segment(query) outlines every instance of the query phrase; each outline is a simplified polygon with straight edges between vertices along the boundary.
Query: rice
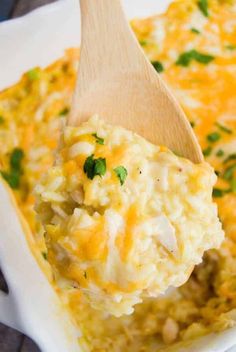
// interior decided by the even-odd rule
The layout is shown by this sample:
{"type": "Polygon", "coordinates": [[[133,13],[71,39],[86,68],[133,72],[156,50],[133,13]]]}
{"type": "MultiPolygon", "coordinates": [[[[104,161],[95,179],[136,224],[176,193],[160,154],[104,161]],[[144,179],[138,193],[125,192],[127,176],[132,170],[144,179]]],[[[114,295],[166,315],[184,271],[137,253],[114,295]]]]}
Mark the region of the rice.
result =
{"type": "MultiPolygon", "coordinates": [[[[201,262],[204,251],[211,248],[218,248],[223,240],[223,232],[218,218],[216,205],[212,201],[212,189],[216,179],[213,169],[206,163],[195,165],[186,159],[178,157],[164,147],[153,145],[139,136],[120,127],[108,125],[100,117],[94,116],[79,127],[65,127],[64,139],[57,163],[42,179],[41,186],[36,188],[37,201],[36,210],[44,221],[50,263],[59,276],[77,283],[78,287],[92,307],[119,316],[133,313],[134,305],[149,297],[156,297],[165,292],[169,286],[179,287],[187,280],[194,266],[201,262]],[[102,130],[103,138],[99,137],[102,130]],[[60,256],[60,250],[65,254],[60,256]]],[[[172,323],[167,321],[167,327],[172,323]]]]}

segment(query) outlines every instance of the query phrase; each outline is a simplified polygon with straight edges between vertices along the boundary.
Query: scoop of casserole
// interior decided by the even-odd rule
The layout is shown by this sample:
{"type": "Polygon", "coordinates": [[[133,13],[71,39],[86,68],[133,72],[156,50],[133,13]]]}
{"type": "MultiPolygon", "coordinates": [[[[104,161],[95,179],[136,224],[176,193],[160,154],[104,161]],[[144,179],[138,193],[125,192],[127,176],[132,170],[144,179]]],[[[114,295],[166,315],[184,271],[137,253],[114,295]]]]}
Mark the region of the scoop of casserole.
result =
{"type": "Polygon", "coordinates": [[[37,201],[36,209],[45,228],[49,262],[52,266],[57,283],[63,287],[73,287],[83,294],[93,307],[110,313],[116,316],[132,313],[134,305],[142,301],[143,297],[155,297],[165,292],[168,287],[181,285],[187,280],[195,265],[201,261],[204,252],[210,248],[218,248],[223,240],[223,232],[217,214],[217,208],[212,199],[212,190],[216,180],[216,176],[212,168],[206,163],[196,165],[188,160],[177,156],[165,147],[153,145],[139,136],[120,127],[114,127],[95,116],[78,127],[65,127],[62,139],[62,146],[57,156],[56,165],[50,169],[36,188],[37,201]]]}

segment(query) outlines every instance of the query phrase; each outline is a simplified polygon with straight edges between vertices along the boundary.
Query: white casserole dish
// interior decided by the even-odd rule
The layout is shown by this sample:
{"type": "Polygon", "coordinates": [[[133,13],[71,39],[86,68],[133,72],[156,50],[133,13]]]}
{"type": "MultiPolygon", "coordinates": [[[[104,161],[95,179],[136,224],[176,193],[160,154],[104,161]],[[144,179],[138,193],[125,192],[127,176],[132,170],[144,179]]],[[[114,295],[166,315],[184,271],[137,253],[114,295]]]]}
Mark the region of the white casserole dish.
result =
{"type": "MultiPolygon", "coordinates": [[[[72,352],[81,351],[76,341],[79,335],[49,284],[29,249],[24,233],[27,226],[23,227],[12,200],[2,182],[0,185],[0,263],[9,285],[10,293],[7,297],[0,291],[0,321],[27,334],[37,342],[43,352],[72,352]]],[[[35,66],[46,66],[61,56],[66,48],[79,45],[80,37],[80,22],[78,0],[62,0],[34,11],[30,14],[21,18],[0,24],[0,41],[1,45],[0,66],[0,89],[4,89],[17,81],[24,72],[35,66]]],[[[212,334],[198,340],[184,348],[177,351],[206,352],[224,352],[230,348],[230,352],[236,351],[236,347],[232,347],[236,342],[236,327],[218,334],[212,334]]],[[[144,17],[164,11],[172,0],[124,0],[124,7],[129,18],[144,17]]]]}

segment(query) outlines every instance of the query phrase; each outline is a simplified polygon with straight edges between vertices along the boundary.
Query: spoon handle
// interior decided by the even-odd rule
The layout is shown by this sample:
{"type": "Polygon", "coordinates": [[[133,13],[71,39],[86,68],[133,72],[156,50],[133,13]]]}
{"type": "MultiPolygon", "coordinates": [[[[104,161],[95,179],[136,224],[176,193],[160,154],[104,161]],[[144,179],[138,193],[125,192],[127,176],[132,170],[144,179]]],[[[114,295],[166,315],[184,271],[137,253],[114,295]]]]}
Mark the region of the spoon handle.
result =
{"type": "Polygon", "coordinates": [[[98,114],[103,118],[113,124],[118,124],[140,134],[151,142],[164,145],[195,162],[203,161],[201,150],[183,111],[147,58],[141,48],[131,29],[123,11],[120,0],[80,0],[82,29],[81,50],[78,74],[71,109],[67,122],[71,126],[77,126],[94,114],[98,114]]]}
{"type": "Polygon", "coordinates": [[[81,47],[79,67],[77,80],[71,112],[69,119],[71,123],[78,110],[78,106],[77,102],[80,96],[92,88],[93,83],[102,77],[106,77],[110,80],[113,75],[126,72],[129,67],[136,72],[141,67],[146,59],[140,47],[136,38],[131,29],[123,11],[120,0],[80,0],[81,16],[81,20],[82,26],[81,31],[82,35],[81,40],[81,47]]]}

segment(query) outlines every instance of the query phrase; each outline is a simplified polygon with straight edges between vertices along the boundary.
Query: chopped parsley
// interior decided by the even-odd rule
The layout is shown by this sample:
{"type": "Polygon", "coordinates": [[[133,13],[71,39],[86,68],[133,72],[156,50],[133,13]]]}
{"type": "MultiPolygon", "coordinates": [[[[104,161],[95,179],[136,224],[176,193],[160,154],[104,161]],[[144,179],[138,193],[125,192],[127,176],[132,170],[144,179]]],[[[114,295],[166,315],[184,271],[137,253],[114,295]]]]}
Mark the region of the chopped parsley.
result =
{"type": "Polygon", "coordinates": [[[191,28],[191,32],[196,34],[200,34],[200,31],[199,30],[195,28],[191,28]]]}
{"type": "Polygon", "coordinates": [[[210,146],[209,146],[203,150],[203,155],[205,156],[209,156],[210,155],[212,151],[212,147],[210,146]]]}
{"type": "Polygon", "coordinates": [[[227,168],[226,169],[223,174],[223,177],[224,179],[229,181],[230,179],[231,181],[234,175],[234,171],[236,170],[236,164],[234,164],[232,165],[227,168]]]}
{"type": "Polygon", "coordinates": [[[95,159],[94,164],[94,174],[97,175],[101,176],[105,175],[106,171],[106,162],[105,158],[97,158],[99,159],[95,159]]]}
{"type": "Polygon", "coordinates": [[[7,171],[1,171],[1,174],[2,176],[12,189],[18,189],[20,185],[20,174],[15,172],[16,171],[5,172],[7,171]]]}
{"type": "Polygon", "coordinates": [[[2,115],[0,115],[0,125],[4,123],[5,121],[2,115]]]}
{"type": "Polygon", "coordinates": [[[232,130],[225,126],[217,122],[216,125],[220,130],[226,133],[231,134],[232,134],[232,130]]]}
{"type": "Polygon", "coordinates": [[[120,180],[120,184],[123,185],[128,174],[127,169],[123,166],[119,166],[115,168],[114,171],[119,179],[120,180]]]}
{"type": "Polygon", "coordinates": [[[97,133],[93,133],[92,136],[95,137],[96,141],[97,144],[104,145],[104,139],[98,136],[97,133]]]}
{"type": "Polygon", "coordinates": [[[10,164],[11,170],[13,170],[17,172],[21,172],[21,163],[24,156],[24,154],[23,150],[19,148],[14,148],[12,152],[10,158],[10,164]]]}
{"type": "Polygon", "coordinates": [[[164,71],[164,67],[162,63],[159,61],[153,61],[152,64],[155,69],[158,73],[160,73],[164,71]]]}
{"type": "Polygon", "coordinates": [[[24,156],[24,154],[23,150],[19,148],[14,148],[10,156],[10,163],[9,161],[10,166],[10,170],[8,171],[1,171],[1,173],[2,177],[6,180],[12,189],[18,189],[20,185],[20,177],[22,173],[22,160],[24,156]]]}
{"type": "Polygon", "coordinates": [[[139,42],[141,46],[146,46],[147,45],[147,41],[145,40],[140,40],[139,42]]]}
{"type": "Polygon", "coordinates": [[[193,129],[195,126],[195,122],[194,121],[190,121],[190,124],[193,129]]]}
{"type": "Polygon", "coordinates": [[[236,160],[236,153],[232,153],[234,154],[230,154],[224,161],[224,163],[226,163],[233,160],[236,160]]]}
{"type": "Polygon", "coordinates": [[[220,157],[224,155],[224,151],[221,149],[219,149],[216,154],[217,157],[220,157]]]}
{"type": "Polygon", "coordinates": [[[232,179],[230,184],[231,186],[231,191],[234,193],[236,193],[236,181],[235,177],[233,180],[232,179]]]}
{"type": "Polygon", "coordinates": [[[68,107],[63,108],[61,111],[60,111],[58,115],[60,116],[64,116],[68,114],[70,110],[68,107]]]}
{"type": "Polygon", "coordinates": [[[106,162],[105,158],[100,158],[94,159],[94,155],[92,154],[91,156],[87,157],[87,159],[85,161],[83,170],[89,179],[93,180],[94,177],[98,175],[100,177],[105,175],[106,171],[106,162]]]}
{"type": "Polygon", "coordinates": [[[207,135],[207,140],[212,143],[216,142],[217,141],[221,138],[221,136],[218,132],[214,132],[212,133],[207,135]]]}
{"type": "Polygon", "coordinates": [[[87,279],[87,273],[88,272],[84,271],[84,278],[87,279]]]}
{"type": "Polygon", "coordinates": [[[48,260],[48,257],[47,252],[41,252],[42,255],[45,260],[48,260]]]}
{"type": "Polygon", "coordinates": [[[223,197],[225,194],[229,192],[229,190],[225,190],[217,188],[213,188],[213,197],[220,198],[218,197],[223,197]]]}
{"type": "Polygon", "coordinates": [[[35,69],[32,69],[27,72],[27,77],[28,75],[29,80],[34,81],[39,79],[40,77],[40,72],[38,68],[33,68],[35,69]]]}
{"type": "Polygon", "coordinates": [[[197,4],[198,4],[199,9],[205,17],[208,17],[209,16],[208,5],[208,0],[199,0],[197,4]]]}
{"type": "Polygon", "coordinates": [[[193,61],[197,61],[199,63],[203,64],[207,64],[214,60],[214,57],[210,55],[201,53],[194,49],[190,50],[181,54],[176,62],[176,65],[178,65],[186,67],[193,61]]]}
{"type": "Polygon", "coordinates": [[[92,155],[88,157],[87,158],[84,164],[84,168],[83,169],[89,179],[93,179],[95,175],[94,174],[94,164],[95,162],[93,158],[94,155],[92,155]]]}

